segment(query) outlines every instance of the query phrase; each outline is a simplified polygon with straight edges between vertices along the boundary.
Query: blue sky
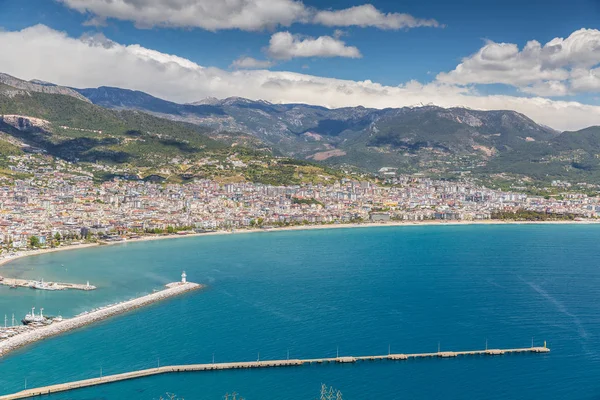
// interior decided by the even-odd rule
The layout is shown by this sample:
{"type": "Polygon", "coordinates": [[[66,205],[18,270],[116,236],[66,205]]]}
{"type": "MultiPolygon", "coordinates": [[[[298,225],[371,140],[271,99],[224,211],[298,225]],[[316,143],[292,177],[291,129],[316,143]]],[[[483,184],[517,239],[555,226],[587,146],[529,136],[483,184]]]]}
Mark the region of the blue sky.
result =
{"type": "MultiPolygon", "coordinates": [[[[395,96],[391,101],[388,88],[402,87],[412,100],[429,100],[435,104],[476,106],[481,102],[483,109],[502,105],[498,96],[550,99],[554,108],[562,108],[559,102],[568,101],[590,106],[599,106],[600,78],[594,78],[600,59],[588,60],[587,53],[600,53],[600,2],[589,0],[558,1],[554,0],[457,1],[427,0],[417,1],[365,0],[304,1],[276,0],[282,10],[274,17],[264,11],[248,18],[276,18],[274,23],[249,28],[242,9],[240,25],[228,26],[227,13],[210,17],[222,20],[207,28],[206,15],[198,10],[209,0],[0,0],[0,26],[6,36],[6,48],[17,43],[15,36],[7,36],[42,24],[48,31],[31,32],[19,48],[38,45],[34,33],[57,37],[51,45],[67,47],[84,35],[125,47],[134,45],[162,54],[153,56],[153,62],[163,63],[162,55],[174,55],[217,71],[209,78],[222,81],[231,78],[226,88],[200,85],[194,93],[169,92],[165,89],[146,85],[117,70],[106,76],[106,85],[132,81],[128,87],[142,90],[178,101],[190,101],[211,95],[222,96],[233,94],[240,76],[261,81],[256,86],[270,91],[250,91],[240,85],[240,96],[267,98],[271,101],[299,101],[312,102],[319,97],[318,93],[307,94],[308,87],[282,90],[280,98],[264,80],[267,72],[253,71],[240,72],[231,64],[242,56],[268,62],[269,76],[290,80],[289,72],[301,74],[315,87],[326,84],[320,78],[335,78],[349,83],[335,83],[337,92],[350,92],[357,82],[369,80],[381,94],[364,105],[377,107],[403,105],[395,96]],[[382,28],[377,21],[352,24],[341,13],[335,23],[324,23],[315,16],[318,12],[353,10],[358,14],[366,4],[377,12],[381,20],[406,13],[417,19],[437,21],[437,26],[382,28]],[[173,4],[188,4],[196,1],[200,4],[196,15],[180,15],[173,4]],[[560,45],[564,54],[556,57],[544,46],[555,38],[563,39],[560,45]],[[531,40],[538,41],[541,49],[521,54],[522,49],[531,40]],[[151,22],[139,19],[146,11],[144,3],[159,10],[158,14],[148,13],[151,22]],[[494,59],[473,57],[461,67],[461,61],[481,51],[494,59]],[[289,17],[285,7],[297,8],[302,16],[289,17]],[[269,43],[277,38],[281,41],[279,52],[269,43]],[[122,11],[133,4],[141,8],[139,12],[122,11]],[[299,47],[293,52],[286,52],[291,45],[299,47]],[[326,47],[317,37],[330,42],[326,47]],[[578,38],[566,39],[578,31],[578,38]],[[102,22],[92,27],[90,20],[102,22]],[[515,72],[497,74],[498,70],[515,72]]],[[[41,59],[34,66],[0,61],[0,70],[30,79],[34,77],[74,86],[102,84],[100,71],[86,81],[83,67],[70,73],[71,78],[56,64],[57,72],[41,59]]],[[[360,97],[327,96],[322,102],[326,106],[355,105],[360,97]]],[[[67,51],[59,56],[66,62],[81,62],[80,57],[67,51]]],[[[180,80],[199,79],[181,73],[180,80]]],[[[506,107],[517,108],[513,99],[506,102],[506,107]]],[[[244,0],[250,5],[268,0],[244,0]]],[[[534,108],[533,103],[522,109],[534,108]]]]}
{"type": "MultiPolygon", "coordinates": [[[[326,58],[295,59],[281,64],[272,69],[304,72],[307,65],[311,74],[355,80],[369,79],[388,85],[396,85],[409,80],[430,81],[439,72],[451,70],[466,56],[478,50],[486,39],[523,45],[532,38],[544,43],[555,37],[566,37],[579,28],[600,28],[600,2],[587,0],[563,1],[514,0],[494,1],[469,0],[449,1],[409,1],[376,0],[368,2],[383,11],[407,13],[422,18],[434,18],[447,27],[440,29],[422,28],[394,31],[355,27],[347,29],[346,43],[358,47],[363,55],[362,59],[326,58]]],[[[273,30],[254,32],[231,30],[212,32],[200,29],[169,28],[137,29],[131,21],[110,20],[107,27],[94,28],[82,25],[89,17],[51,0],[0,0],[3,10],[0,14],[0,26],[8,30],[16,30],[40,23],[77,37],[87,32],[100,31],[111,39],[123,44],[139,44],[159,51],[184,57],[203,65],[228,68],[231,62],[243,54],[257,58],[263,57],[261,49],[267,46],[273,30]]],[[[306,5],[322,8],[340,9],[365,4],[365,1],[355,0],[315,1],[304,1],[306,5]]],[[[334,29],[315,25],[294,24],[288,29],[294,33],[314,36],[331,35],[334,29]]]]}

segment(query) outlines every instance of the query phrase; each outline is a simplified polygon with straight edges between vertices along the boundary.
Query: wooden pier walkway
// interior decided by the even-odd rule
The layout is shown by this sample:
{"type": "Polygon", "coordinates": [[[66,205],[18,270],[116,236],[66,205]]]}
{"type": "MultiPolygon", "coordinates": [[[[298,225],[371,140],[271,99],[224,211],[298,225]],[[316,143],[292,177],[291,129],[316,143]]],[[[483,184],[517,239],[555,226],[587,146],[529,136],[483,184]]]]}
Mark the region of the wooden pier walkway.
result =
{"type": "Polygon", "coordinates": [[[0,396],[0,400],[16,400],[99,385],[168,373],[244,369],[290,367],[295,367],[313,364],[338,363],[355,363],[361,361],[394,360],[403,360],[425,358],[448,358],[462,356],[488,355],[493,356],[517,353],[547,353],[551,350],[544,345],[544,347],[537,347],[506,349],[494,349],[467,351],[447,351],[431,353],[403,354],[393,354],[374,356],[348,356],[329,358],[275,360],[263,361],[241,362],[202,364],[197,364],[166,366],[100,377],[60,384],[24,390],[17,393],[0,396]]]}

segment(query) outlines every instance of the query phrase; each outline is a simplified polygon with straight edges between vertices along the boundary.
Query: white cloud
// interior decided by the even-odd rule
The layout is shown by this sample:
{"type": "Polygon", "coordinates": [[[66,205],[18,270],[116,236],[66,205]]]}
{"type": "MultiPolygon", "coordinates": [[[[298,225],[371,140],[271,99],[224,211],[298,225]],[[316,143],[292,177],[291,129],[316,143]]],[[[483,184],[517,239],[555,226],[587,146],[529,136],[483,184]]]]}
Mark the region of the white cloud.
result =
{"type": "Polygon", "coordinates": [[[372,4],[366,4],[341,10],[325,10],[317,12],[314,18],[314,22],[327,26],[344,26],[375,27],[380,29],[393,30],[421,27],[440,27],[439,22],[433,19],[420,19],[404,13],[384,13],[378,10],[372,4]]]}
{"type": "Polygon", "coordinates": [[[239,69],[264,69],[269,68],[275,64],[269,60],[259,60],[252,57],[243,56],[233,61],[231,65],[232,68],[239,69]]]}
{"type": "Polygon", "coordinates": [[[333,36],[335,39],[339,39],[347,35],[347,32],[341,29],[335,29],[333,35],[333,36]]]}
{"type": "Polygon", "coordinates": [[[173,55],[165,54],[136,45],[125,46],[101,37],[88,36],[82,39],[73,38],[42,25],[38,25],[21,31],[0,32],[0,53],[10,56],[0,58],[0,71],[26,79],[38,79],[76,87],[94,87],[105,85],[144,91],[156,96],[183,103],[196,101],[209,96],[218,97],[241,96],[279,103],[296,102],[314,104],[330,107],[356,106],[360,105],[379,108],[408,106],[423,103],[433,103],[442,107],[464,106],[476,109],[512,109],[523,113],[538,122],[560,129],[577,129],[592,125],[600,125],[600,107],[573,102],[555,101],[539,97],[533,98],[505,96],[475,96],[465,88],[437,82],[425,85],[412,81],[399,86],[387,86],[367,80],[355,81],[327,78],[298,73],[261,70],[247,70],[225,71],[221,69],[201,66],[189,60],[173,55]]]}
{"type": "Polygon", "coordinates": [[[279,26],[289,26],[294,23],[315,23],[330,26],[347,26],[376,27],[382,29],[405,29],[424,26],[429,27],[439,27],[439,23],[432,19],[419,19],[407,14],[395,13],[383,13],[370,4],[339,10],[327,11],[305,6],[301,0],[58,0],[65,5],[82,13],[88,13],[92,16],[85,24],[92,25],[103,25],[107,18],[132,21],[139,27],[152,27],[157,26],[201,28],[212,31],[223,29],[238,29],[250,31],[275,28],[279,26]]]}
{"type": "Polygon", "coordinates": [[[107,48],[114,47],[117,43],[107,38],[104,34],[100,33],[84,33],[80,38],[81,41],[90,45],[91,46],[101,46],[107,48]]]}
{"type": "Polygon", "coordinates": [[[501,83],[516,86],[523,86],[545,80],[554,80],[561,81],[567,79],[569,75],[567,70],[560,68],[547,68],[541,61],[541,47],[538,42],[530,41],[521,52],[515,44],[489,42],[476,53],[464,59],[453,71],[446,73],[441,73],[436,77],[441,82],[453,84],[486,84],[501,83]]]}
{"type": "Polygon", "coordinates": [[[596,68],[592,69],[577,69],[573,70],[571,74],[571,78],[570,82],[572,90],[576,92],[600,92],[600,68],[596,68]]]}
{"type": "Polygon", "coordinates": [[[540,96],[546,96],[550,97],[555,96],[565,96],[569,94],[569,90],[568,86],[564,83],[559,81],[544,81],[535,83],[529,86],[522,87],[519,89],[523,92],[540,96]]]}
{"type": "Polygon", "coordinates": [[[307,37],[302,37],[299,35],[293,35],[289,32],[279,32],[272,35],[267,51],[270,56],[277,59],[287,60],[298,57],[337,57],[358,58],[362,57],[360,52],[355,46],[346,46],[345,42],[336,38],[329,36],[321,36],[317,38],[307,37]]]}
{"type": "Polygon", "coordinates": [[[294,22],[306,20],[310,17],[310,12],[301,1],[289,0],[60,0],[64,5],[83,13],[90,13],[101,21],[106,18],[132,21],[139,27],[167,26],[172,27],[195,27],[213,31],[223,29],[239,29],[251,31],[290,25],[294,22]]]}
{"type": "Polygon", "coordinates": [[[92,26],[97,28],[101,27],[105,27],[108,25],[105,17],[94,16],[89,19],[82,24],[85,26],[92,26]]]}
{"type": "Polygon", "coordinates": [[[497,83],[515,86],[524,92],[545,96],[563,96],[569,94],[599,90],[594,71],[589,68],[600,64],[600,31],[593,29],[581,29],[574,32],[567,38],[556,38],[543,45],[534,40],[529,41],[521,51],[516,44],[488,42],[476,53],[466,58],[452,71],[438,74],[437,80],[445,83],[462,85],[475,84],[492,84],[497,83]]]}

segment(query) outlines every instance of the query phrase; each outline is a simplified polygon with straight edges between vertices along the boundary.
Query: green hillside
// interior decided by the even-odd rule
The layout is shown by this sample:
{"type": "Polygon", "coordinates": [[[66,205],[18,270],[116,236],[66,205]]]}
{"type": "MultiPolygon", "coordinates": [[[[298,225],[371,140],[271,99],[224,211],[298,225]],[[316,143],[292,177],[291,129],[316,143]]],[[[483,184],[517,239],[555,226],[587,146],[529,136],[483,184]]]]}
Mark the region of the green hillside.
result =
{"type": "MultiPolygon", "coordinates": [[[[297,165],[272,156],[269,149],[238,134],[215,134],[210,129],[186,123],[159,118],[142,112],[110,110],[66,95],[19,91],[4,85],[0,90],[0,132],[30,146],[27,151],[42,152],[71,162],[84,163],[98,163],[113,167],[116,172],[125,170],[142,176],[157,175],[170,181],[184,181],[197,177],[237,180],[250,180],[258,182],[292,184],[307,180],[329,179],[335,171],[326,171],[324,167],[313,166],[309,172],[306,165],[297,165]],[[209,135],[224,139],[221,141],[213,139],[209,135]],[[243,146],[247,143],[251,145],[252,149],[243,146]]],[[[6,145],[0,146],[2,154],[21,150],[5,141],[6,145]]],[[[101,174],[105,179],[119,174],[107,172],[101,174]]]]}
{"type": "Polygon", "coordinates": [[[591,127],[575,132],[564,132],[550,140],[546,141],[524,143],[510,151],[501,153],[478,171],[481,175],[503,173],[509,173],[523,175],[538,181],[547,182],[554,180],[561,180],[576,183],[583,182],[595,184],[600,184],[600,127],[591,127]]]}

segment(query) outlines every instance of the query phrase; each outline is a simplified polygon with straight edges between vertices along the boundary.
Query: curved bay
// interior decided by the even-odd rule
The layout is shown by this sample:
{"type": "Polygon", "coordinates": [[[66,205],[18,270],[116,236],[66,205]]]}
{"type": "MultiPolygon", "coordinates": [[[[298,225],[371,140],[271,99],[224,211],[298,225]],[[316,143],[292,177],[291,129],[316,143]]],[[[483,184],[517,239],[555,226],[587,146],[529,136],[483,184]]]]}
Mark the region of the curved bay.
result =
{"type": "Polygon", "coordinates": [[[0,269],[7,276],[83,282],[88,280],[100,288],[93,292],[46,292],[0,287],[0,314],[21,318],[32,306],[45,308],[45,313],[67,316],[148,292],[178,278],[185,269],[189,280],[210,285],[205,290],[161,303],[24,348],[0,360],[0,394],[21,390],[26,382],[31,387],[97,376],[153,366],[163,364],[210,362],[214,352],[216,361],[241,361],[272,358],[299,357],[334,356],[338,346],[341,355],[386,354],[390,344],[393,352],[435,352],[440,341],[442,350],[483,349],[487,337],[490,347],[521,347],[547,340],[552,352],[548,355],[531,355],[305,367],[276,370],[236,371],[154,377],[54,395],[50,399],[154,399],[169,391],[188,399],[218,399],[235,390],[249,400],[277,398],[305,400],[316,398],[322,381],[343,391],[345,399],[405,398],[416,399],[512,398],[587,399],[600,396],[600,316],[598,302],[600,291],[600,228],[582,225],[458,226],[394,227],[280,232],[200,237],[127,244],[57,253],[20,259],[0,269]]]}

